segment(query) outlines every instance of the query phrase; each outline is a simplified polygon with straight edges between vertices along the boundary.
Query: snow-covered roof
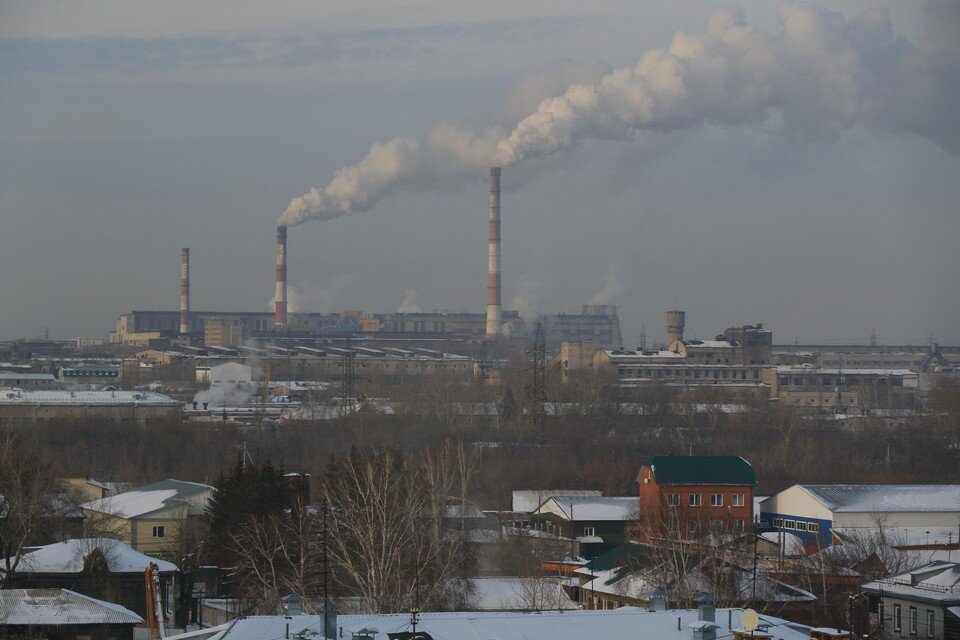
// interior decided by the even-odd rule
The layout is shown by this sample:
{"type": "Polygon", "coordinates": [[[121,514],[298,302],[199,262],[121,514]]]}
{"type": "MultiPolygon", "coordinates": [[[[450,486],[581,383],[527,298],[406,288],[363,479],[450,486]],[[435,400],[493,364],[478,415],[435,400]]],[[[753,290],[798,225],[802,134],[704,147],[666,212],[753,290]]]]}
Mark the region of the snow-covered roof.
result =
{"type": "Polygon", "coordinates": [[[145,555],[120,541],[106,538],[86,538],[69,540],[39,547],[23,555],[17,568],[18,573],[37,573],[72,574],[82,572],[85,563],[90,554],[97,550],[104,555],[110,573],[142,573],[151,562],[157,564],[160,572],[174,572],[178,568],[172,563],[145,555]]]}
{"type": "Polygon", "coordinates": [[[146,391],[82,391],[60,390],[17,390],[0,392],[0,404],[19,404],[74,405],[145,405],[179,407],[181,403],[165,395],[146,391]]]}
{"type": "Polygon", "coordinates": [[[88,625],[101,624],[139,624],[145,622],[139,615],[119,605],[99,600],[65,589],[0,589],[0,627],[8,625],[41,626],[88,625]]]}
{"type": "Polygon", "coordinates": [[[0,381],[9,380],[42,380],[53,381],[57,379],[51,374],[24,373],[0,371],[0,381]]]}
{"type": "Polygon", "coordinates": [[[597,490],[542,489],[544,490],[516,490],[512,492],[512,510],[515,512],[532,513],[549,498],[555,496],[566,496],[599,497],[603,495],[601,491],[597,490]]]}
{"type": "Polygon", "coordinates": [[[531,610],[554,609],[576,609],[580,606],[568,597],[563,589],[559,578],[545,577],[534,577],[526,578],[510,576],[506,577],[485,577],[473,578],[469,581],[473,589],[471,604],[473,609],[483,611],[531,610]]]}
{"type": "Polygon", "coordinates": [[[782,365],[775,368],[778,374],[794,374],[813,373],[827,375],[848,375],[855,376],[859,375],[864,376],[872,375],[879,376],[903,376],[914,377],[918,375],[915,371],[907,369],[881,368],[823,368],[808,364],[803,364],[799,365],[782,365]]]}
{"type": "Polygon", "coordinates": [[[686,340],[682,343],[689,349],[690,347],[699,348],[727,349],[731,349],[735,348],[735,345],[725,340],[686,340]]]}
{"type": "Polygon", "coordinates": [[[960,512],[960,485],[798,485],[832,512],[960,512]]]}
{"type": "MultiPolygon", "coordinates": [[[[888,527],[882,528],[883,537],[887,545],[896,548],[933,546],[954,544],[958,543],[958,532],[956,526],[944,527],[888,527]]],[[[865,535],[873,539],[877,539],[880,532],[879,528],[858,528],[832,527],[831,533],[842,539],[853,540],[865,535]]]]}
{"type": "Polygon", "coordinates": [[[637,516],[639,508],[639,497],[614,497],[552,496],[534,513],[539,514],[554,513],[566,519],[571,519],[575,521],[621,521],[633,519],[637,516]]]}
{"type": "MultiPolygon", "coordinates": [[[[583,640],[587,638],[663,640],[689,640],[691,633],[689,625],[697,621],[697,610],[670,610],[653,612],[633,607],[623,607],[613,610],[582,610],[527,612],[422,612],[416,630],[428,633],[434,638],[455,638],[459,640],[529,640],[533,638],[548,638],[552,640],[583,640]]],[[[288,626],[291,637],[305,629],[313,631],[322,630],[323,620],[321,616],[250,616],[233,622],[210,640],[261,640],[265,638],[284,638],[288,626]]],[[[344,638],[365,629],[376,640],[388,640],[388,634],[412,630],[409,613],[338,616],[337,626],[342,628],[344,638]]],[[[808,640],[810,628],[772,616],[760,615],[760,623],[769,626],[768,632],[783,640],[808,640]]],[[[717,609],[716,616],[719,626],[726,628],[728,620],[735,629],[739,627],[743,609],[717,609]]],[[[178,640],[179,636],[168,636],[167,640],[178,640]]]]}
{"type": "Polygon", "coordinates": [[[665,359],[682,359],[685,357],[677,352],[662,350],[648,350],[644,351],[638,350],[604,350],[604,354],[611,359],[620,361],[635,360],[639,361],[648,360],[653,360],[658,358],[665,359]]]}
{"type": "Polygon", "coordinates": [[[954,562],[935,561],[894,576],[868,583],[860,588],[866,593],[874,595],[896,596],[907,599],[914,599],[926,602],[936,602],[943,605],[952,604],[960,604],[960,563],[954,562]]]}
{"type": "Polygon", "coordinates": [[[125,492],[90,502],[81,506],[85,509],[129,519],[149,514],[178,504],[187,504],[191,513],[202,513],[203,505],[215,488],[204,484],[168,479],[125,492]]]}

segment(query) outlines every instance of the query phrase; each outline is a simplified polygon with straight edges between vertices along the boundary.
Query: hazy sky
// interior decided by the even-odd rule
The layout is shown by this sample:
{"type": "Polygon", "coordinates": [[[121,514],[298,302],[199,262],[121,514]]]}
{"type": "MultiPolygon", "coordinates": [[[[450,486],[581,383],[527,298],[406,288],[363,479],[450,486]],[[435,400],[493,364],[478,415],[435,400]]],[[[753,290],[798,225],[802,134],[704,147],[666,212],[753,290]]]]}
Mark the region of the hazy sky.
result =
{"type": "Polygon", "coordinates": [[[401,137],[414,141],[416,154],[387,158],[416,166],[398,179],[374,166],[376,201],[368,210],[299,225],[289,231],[292,301],[302,310],[484,310],[486,268],[486,140],[505,139],[521,121],[530,125],[512,138],[528,159],[503,170],[503,302],[526,313],[572,311],[594,298],[619,304],[626,342],[634,347],[644,325],[650,340],[664,339],[664,311],[677,305],[687,311],[688,336],[708,337],[733,324],[765,322],[777,341],[866,341],[874,326],[881,342],[960,342],[960,1],[832,2],[815,6],[742,1],[743,21],[708,1],[470,2],[435,0],[406,2],[33,2],[0,2],[0,337],[106,335],[119,314],[130,309],[176,309],[180,247],[191,247],[193,309],[266,310],[273,292],[274,226],[292,198],[327,185],[338,168],[360,162],[373,144],[401,137]],[[588,114],[573,99],[537,105],[564,94],[569,83],[598,88],[599,107],[588,114]],[[466,150],[431,146],[441,124],[477,134],[466,150]],[[629,110],[638,83],[654,98],[648,114],[629,110]],[[680,88],[667,71],[678,57],[684,60],[680,88]]]}

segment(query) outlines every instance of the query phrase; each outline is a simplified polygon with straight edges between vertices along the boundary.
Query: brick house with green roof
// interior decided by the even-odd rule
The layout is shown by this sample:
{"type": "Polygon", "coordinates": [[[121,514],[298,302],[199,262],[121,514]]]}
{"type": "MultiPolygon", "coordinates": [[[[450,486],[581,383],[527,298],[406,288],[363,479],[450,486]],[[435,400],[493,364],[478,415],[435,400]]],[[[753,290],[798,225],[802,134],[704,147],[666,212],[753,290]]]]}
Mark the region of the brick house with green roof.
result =
{"type": "Polygon", "coordinates": [[[753,501],[757,481],[752,465],[740,456],[655,456],[642,466],[636,480],[639,486],[640,508],[640,539],[659,537],[691,539],[713,532],[742,532],[748,530],[754,518],[753,501]]]}

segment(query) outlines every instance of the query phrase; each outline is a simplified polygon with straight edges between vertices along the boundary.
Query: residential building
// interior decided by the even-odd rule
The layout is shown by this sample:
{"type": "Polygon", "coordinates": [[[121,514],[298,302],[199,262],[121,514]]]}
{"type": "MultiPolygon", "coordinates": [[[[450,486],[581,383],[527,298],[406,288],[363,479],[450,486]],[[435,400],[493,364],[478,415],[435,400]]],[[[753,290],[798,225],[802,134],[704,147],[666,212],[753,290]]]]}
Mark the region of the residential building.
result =
{"type": "Polygon", "coordinates": [[[762,501],[760,507],[761,526],[768,531],[785,531],[800,537],[809,551],[827,547],[838,541],[836,533],[841,530],[848,536],[871,533],[881,528],[888,530],[925,528],[928,532],[951,527],[955,534],[960,523],[960,485],[801,485],[797,484],[762,501]]]}
{"type": "Polygon", "coordinates": [[[753,499],[757,482],[753,467],[741,456],[655,456],[642,466],[636,480],[639,486],[641,539],[667,536],[672,537],[694,538],[709,532],[725,531],[742,532],[749,528],[753,519],[753,499]]]}
{"type": "Polygon", "coordinates": [[[108,602],[99,600],[65,589],[2,589],[0,593],[0,636],[7,638],[49,638],[59,640],[86,640],[95,639],[134,640],[134,626],[144,623],[143,618],[127,608],[108,602]]]}
{"type": "Polygon", "coordinates": [[[87,516],[99,529],[113,531],[119,539],[142,553],[161,558],[172,557],[173,547],[182,528],[202,517],[215,488],[208,485],[171,479],[167,479],[82,505],[87,516]]]}
{"type": "Polygon", "coordinates": [[[177,567],[173,564],[138,552],[120,541],[106,538],[79,538],[29,549],[22,557],[9,583],[12,587],[45,589],[62,588],[119,604],[141,615],[146,615],[146,596],[144,573],[151,563],[157,565],[161,591],[164,598],[171,587],[177,567]]]}
{"type": "Polygon", "coordinates": [[[634,497],[572,496],[555,495],[549,498],[533,513],[532,518],[535,529],[568,538],[579,539],[583,553],[590,557],[601,554],[635,536],[636,524],[639,502],[634,497]]]}
{"type": "Polygon", "coordinates": [[[960,562],[935,561],[915,569],[865,584],[860,591],[868,597],[872,631],[872,637],[941,640],[960,640],[960,562]]]}

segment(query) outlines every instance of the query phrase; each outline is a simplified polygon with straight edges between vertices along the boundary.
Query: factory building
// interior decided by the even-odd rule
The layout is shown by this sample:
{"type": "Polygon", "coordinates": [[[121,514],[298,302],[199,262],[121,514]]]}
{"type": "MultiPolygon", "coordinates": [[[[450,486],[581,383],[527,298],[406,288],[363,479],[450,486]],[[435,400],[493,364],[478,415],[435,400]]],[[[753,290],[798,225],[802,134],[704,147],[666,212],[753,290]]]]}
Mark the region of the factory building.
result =
{"type": "Polygon", "coordinates": [[[782,406],[812,409],[823,412],[854,413],[874,409],[915,408],[918,398],[919,374],[906,369],[853,369],[823,368],[808,364],[779,366],[765,370],[764,380],[770,387],[771,398],[777,399],[782,406]]]}
{"type": "Polygon", "coordinates": [[[53,389],[61,386],[59,381],[51,374],[0,371],[0,389],[13,389],[36,390],[53,389]]]}
{"type": "MultiPolygon", "coordinates": [[[[449,312],[398,313],[365,313],[356,309],[332,313],[286,313],[286,335],[308,337],[368,334],[392,338],[456,338],[468,340],[483,340],[486,335],[487,318],[485,313],[449,312]]],[[[192,311],[189,316],[190,334],[203,337],[208,346],[235,346],[250,338],[275,337],[276,314],[269,312],[218,312],[192,311]]],[[[597,342],[605,346],[618,345],[622,342],[620,323],[616,307],[611,305],[584,305],[580,314],[549,314],[537,320],[543,323],[545,338],[554,343],[583,339],[597,342]]],[[[179,335],[180,314],[176,311],[149,311],[135,310],[120,316],[110,336],[110,342],[149,347],[158,345],[156,341],[179,335]]],[[[521,318],[517,311],[503,310],[500,319],[513,337],[531,334],[536,327],[521,318]]]]}
{"type": "Polygon", "coordinates": [[[77,391],[55,390],[31,391],[14,390],[0,392],[0,426],[34,425],[46,422],[91,420],[107,423],[136,426],[144,426],[170,420],[180,420],[182,415],[182,404],[164,395],[149,392],[113,391],[77,391]]]}

